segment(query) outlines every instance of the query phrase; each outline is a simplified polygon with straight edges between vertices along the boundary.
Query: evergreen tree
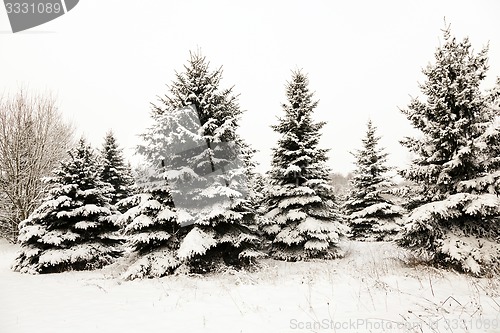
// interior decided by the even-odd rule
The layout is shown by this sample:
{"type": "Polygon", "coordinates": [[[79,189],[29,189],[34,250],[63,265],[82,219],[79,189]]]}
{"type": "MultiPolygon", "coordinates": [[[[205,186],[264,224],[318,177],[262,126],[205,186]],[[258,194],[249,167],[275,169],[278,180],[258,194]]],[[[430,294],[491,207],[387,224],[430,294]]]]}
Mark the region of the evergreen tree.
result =
{"type": "Polygon", "coordinates": [[[127,238],[126,248],[131,249],[133,256],[130,265],[122,276],[126,279],[131,279],[149,277],[161,277],[172,273],[181,263],[176,256],[176,251],[179,245],[178,233],[180,228],[177,222],[177,216],[167,183],[161,176],[162,170],[151,164],[148,169],[143,171],[138,180],[139,189],[140,193],[121,200],[117,203],[117,208],[126,212],[119,216],[117,221],[122,227],[127,238]]]}
{"type": "Polygon", "coordinates": [[[109,191],[108,185],[99,178],[101,172],[97,157],[85,140],[81,139],[77,147],[69,152],[69,159],[61,163],[59,168],[54,171],[54,176],[48,179],[51,186],[48,197],[44,201],[28,218],[21,223],[19,239],[21,246],[20,252],[13,265],[15,271],[31,273],[43,273],[58,272],[68,270],[84,270],[98,268],[110,263],[121,253],[119,246],[121,240],[113,234],[119,229],[113,221],[112,215],[116,213],[114,207],[109,204],[110,199],[106,195],[109,191]]]}
{"type": "Polygon", "coordinates": [[[267,195],[267,206],[269,210],[265,216],[262,227],[263,231],[269,236],[273,243],[271,250],[272,256],[279,259],[292,261],[316,257],[332,258],[339,255],[337,243],[346,230],[345,226],[341,224],[341,219],[329,180],[329,170],[325,163],[327,159],[327,150],[318,148],[320,136],[319,130],[324,126],[325,122],[313,122],[312,114],[318,103],[312,100],[313,93],[309,92],[307,76],[299,72],[294,72],[291,80],[286,87],[287,104],[283,105],[285,115],[273,129],[281,135],[277,147],[273,149],[272,168],[269,173],[270,185],[267,195]]]}
{"type": "MultiPolygon", "coordinates": [[[[238,124],[241,113],[237,100],[231,89],[220,89],[222,69],[211,71],[205,58],[199,54],[192,54],[182,73],[176,73],[176,79],[158,105],[153,105],[152,116],[155,122],[143,135],[144,144],[139,147],[139,151],[151,165],[162,166],[155,168],[155,179],[161,179],[167,187],[161,195],[159,213],[166,207],[176,212],[175,218],[168,214],[168,230],[160,229],[175,235],[175,241],[171,240],[171,271],[176,269],[194,272],[206,272],[225,264],[237,266],[248,263],[259,254],[253,247],[259,241],[250,227],[253,223],[253,212],[250,201],[247,196],[248,176],[251,172],[250,157],[253,151],[237,134],[238,124]]],[[[156,223],[161,212],[151,219],[156,223]]],[[[154,216],[156,211],[149,212],[154,216]]]]}
{"type": "Polygon", "coordinates": [[[262,213],[262,209],[265,204],[266,195],[267,191],[267,176],[257,172],[252,175],[251,174],[249,190],[251,195],[249,195],[255,211],[259,211],[262,213]]]}
{"type": "Polygon", "coordinates": [[[349,196],[344,206],[352,233],[353,238],[361,240],[388,240],[398,232],[400,228],[402,208],[394,204],[391,199],[390,188],[393,184],[386,174],[390,170],[386,165],[386,158],[388,154],[383,152],[383,149],[378,148],[380,137],[376,136],[376,128],[370,120],[367,126],[366,138],[362,138],[363,148],[355,153],[356,163],[356,169],[352,178],[349,196]]]}
{"type": "Polygon", "coordinates": [[[251,177],[249,183],[249,198],[254,211],[255,211],[255,223],[249,226],[253,230],[257,233],[261,241],[258,248],[264,252],[268,252],[268,250],[270,243],[268,239],[266,239],[265,234],[261,227],[265,221],[264,215],[266,214],[268,210],[266,201],[268,190],[268,180],[267,176],[257,172],[255,172],[251,177]]]}
{"type": "Polygon", "coordinates": [[[481,274],[492,269],[497,269],[500,256],[500,248],[498,244],[500,201],[497,195],[499,188],[498,156],[493,156],[500,138],[498,126],[493,120],[495,114],[487,97],[480,89],[480,84],[487,74],[487,47],[475,55],[468,38],[457,41],[447,28],[444,32],[444,45],[435,52],[435,63],[430,65],[423,71],[427,78],[421,89],[428,101],[422,102],[416,98],[412,100],[407,110],[403,111],[414,127],[424,134],[419,138],[407,138],[401,143],[417,156],[403,174],[405,178],[419,184],[420,194],[406,226],[400,244],[426,252],[431,255],[435,264],[448,266],[476,274],[481,274]]]}
{"type": "Polygon", "coordinates": [[[122,149],[119,149],[116,139],[112,131],[109,131],[106,135],[104,143],[101,152],[101,158],[103,166],[101,176],[103,181],[110,184],[113,190],[110,194],[111,200],[111,204],[115,204],[120,200],[125,198],[132,194],[134,182],[131,169],[125,162],[123,156],[122,149]]]}

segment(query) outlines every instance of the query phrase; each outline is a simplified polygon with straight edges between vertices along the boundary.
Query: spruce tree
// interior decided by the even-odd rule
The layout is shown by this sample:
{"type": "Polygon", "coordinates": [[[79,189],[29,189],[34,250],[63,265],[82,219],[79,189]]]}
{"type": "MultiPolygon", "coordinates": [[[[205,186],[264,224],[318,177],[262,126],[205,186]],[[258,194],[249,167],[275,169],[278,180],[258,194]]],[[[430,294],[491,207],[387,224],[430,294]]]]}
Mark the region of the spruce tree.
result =
{"type": "Polygon", "coordinates": [[[133,252],[129,267],[121,276],[126,279],[161,277],[172,273],[181,263],[176,256],[179,243],[178,235],[179,229],[176,213],[167,183],[161,176],[162,170],[155,165],[151,165],[142,172],[138,180],[139,193],[121,200],[117,204],[117,208],[126,212],[119,216],[117,221],[122,228],[127,239],[126,248],[133,252]]]}
{"type": "Polygon", "coordinates": [[[21,243],[21,249],[13,265],[15,271],[31,273],[44,273],[59,272],[69,270],[85,270],[99,268],[112,262],[121,252],[119,245],[121,241],[114,233],[119,229],[113,220],[112,215],[117,213],[113,206],[109,204],[109,186],[100,179],[101,172],[97,156],[86,142],[81,138],[77,147],[70,151],[68,160],[61,162],[60,167],[54,171],[54,176],[48,179],[51,186],[48,197],[44,201],[20,226],[19,242],[21,243]]]}
{"type": "Polygon", "coordinates": [[[250,179],[249,192],[249,196],[254,207],[255,211],[261,211],[265,204],[266,195],[267,187],[267,177],[261,173],[255,172],[257,173],[252,174],[250,179]]]}
{"type": "Polygon", "coordinates": [[[270,186],[267,195],[267,203],[268,211],[262,223],[262,228],[272,241],[271,255],[278,259],[292,261],[318,257],[331,258],[339,255],[337,244],[347,229],[341,223],[341,218],[329,179],[330,169],[326,166],[327,150],[319,148],[320,130],[326,123],[313,121],[312,114],[318,103],[312,99],[313,95],[309,90],[307,76],[298,71],[293,73],[291,81],[286,85],[287,103],[283,105],[285,116],[272,128],[282,136],[273,150],[272,167],[269,173],[270,186]]]}
{"type": "Polygon", "coordinates": [[[370,120],[367,125],[366,137],[362,139],[363,148],[357,151],[354,155],[356,159],[356,169],[351,180],[350,192],[344,206],[351,231],[352,237],[359,240],[389,240],[400,230],[402,208],[394,204],[391,198],[390,189],[393,184],[387,174],[390,168],[386,166],[386,158],[388,154],[383,152],[383,149],[378,148],[380,137],[376,136],[376,128],[370,120]]]}
{"type": "MultiPolygon", "coordinates": [[[[171,240],[172,261],[171,272],[175,269],[201,273],[213,270],[224,264],[238,266],[247,264],[260,253],[252,249],[258,243],[258,239],[250,227],[253,223],[254,214],[247,194],[248,176],[251,172],[250,157],[252,150],[237,133],[239,119],[241,111],[236,97],[230,89],[221,88],[222,69],[211,71],[205,57],[197,53],[192,53],[188,63],[172,83],[167,94],[157,104],[153,104],[152,116],[155,123],[142,135],[144,144],[139,147],[139,151],[154,168],[155,179],[161,179],[166,187],[162,197],[160,212],[167,207],[176,212],[176,218],[169,216],[167,232],[175,234],[175,241],[171,240]]],[[[161,212],[151,219],[155,225],[161,212]]],[[[156,210],[149,213],[155,216],[156,210]]]]}
{"type": "Polygon", "coordinates": [[[498,244],[500,201],[497,195],[499,188],[499,177],[497,157],[493,155],[500,138],[497,125],[494,121],[495,113],[486,95],[479,88],[487,73],[487,47],[475,55],[468,38],[458,41],[447,28],[444,32],[444,44],[435,51],[435,63],[430,65],[423,71],[427,78],[421,89],[428,101],[424,102],[414,98],[404,113],[414,126],[423,133],[420,138],[407,138],[401,143],[417,156],[403,173],[403,177],[418,184],[420,192],[399,244],[428,253],[434,264],[447,266],[475,274],[481,274],[497,269],[500,256],[500,248],[498,244]]]}
{"type": "Polygon", "coordinates": [[[101,177],[104,182],[109,183],[112,187],[112,191],[110,194],[111,200],[111,204],[115,204],[120,200],[125,198],[132,194],[134,181],[130,167],[125,162],[123,155],[122,149],[119,148],[115,137],[112,131],[108,131],[105,137],[104,143],[101,152],[101,158],[103,166],[102,169],[101,177]]]}
{"type": "Polygon", "coordinates": [[[249,226],[251,228],[256,231],[256,232],[262,240],[259,245],[258,248],[264,252],[265,252],[269,244],[269,240],[267,240],[263,232],[261,227],[265,221],[264,215],[268,212],[266,200],[267,196],[268,180],[267,176],[257,172],[256,172],[250,177],[249,186],[249,198],[254,211],[255,211],[255,220],[254,224],[249,226]]]}

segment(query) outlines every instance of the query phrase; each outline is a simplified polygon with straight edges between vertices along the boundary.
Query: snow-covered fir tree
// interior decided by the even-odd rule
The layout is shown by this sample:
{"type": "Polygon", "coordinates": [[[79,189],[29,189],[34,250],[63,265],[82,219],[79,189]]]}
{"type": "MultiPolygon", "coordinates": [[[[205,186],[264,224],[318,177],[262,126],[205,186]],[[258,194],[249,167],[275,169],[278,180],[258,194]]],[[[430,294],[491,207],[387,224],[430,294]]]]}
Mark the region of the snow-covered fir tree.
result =
{"type": "Polygon", "coordinates": [[[312,99],[313,95],[309,90],[307,76],[299,71],[293,73],[291,81],[286,85],[287,103],[283,105],[285,116],[272,128],[282,136],[273,150],[272,167],[269,174],[270,185],[267,192],[267,211],[262,222],[262,228],[272,241],[271,255],[277,259],[293,261],[319,257],[324,258],[333,258],[340,255],[337,244],[346,231],[329,180],[330,169],[326,166],[327,150],[318,148],[320,136],[319,132],[325,123],[313,121],[312,114],[318,103],[312,99]]]}
{"type": "Polygon", "coordinates": [[[110,184],[113,190],[110,194],[111,200],[111,204],[115,204],[120,200],[125,198],[131,195],[133,191],[134,180],[130,166],[125,162],[122,149],[119,148],[115,137],[112,131],[108,131],[105,137],[103,146],[101,150],[101,160],[103,165],[102,170],[101,177],[103,181],[110,184]]]}
{"type": "Polygon", "coordinates": [[[352,238],[359,240],[390,240],[401,228],[403,208],[393,203],[393,195],[390,194],[390,189],[393,184],[391,180],[387,175],[389,168],[386,164],[388,154],[384,153],[383,149],[378,147],[379,143],[380,137],[376,135],[376,128],[370,120],[367,125],[366,137],[362,139],[363,148],[354,153],[356,160],[356,168],[353,174],[351,181],[349,194],[344,206],[351,231],[352,238]]]}
{"type": "Polygon", "coordinates": [[[497,269],[500,261],[499,230],[500,198],[498,197],[500,176],[497,152],[500,139],[499,129],[492,103],[480,89],[480,85],[487,73],[487,47],[475,55],[468,38],[458,41],[447,28],[444,32],[444,44],[435,51],[435,64],[429,64],[423,72],[427,78],[421,89],[427,100],[423,102],[414,98],[404,113],[414,126],[422,132],[422,136],[417,138],[407,138],[401,143],[417,156],[403,174],[405,178],[414,182],[419,186],[419,196],[407,222],[400,244],[424,252],[431,257],[434,264],[447,266],[478,275],[497,269]]]}
{"type": "Polygon", "coordinates": [[[160,203],[154,210],[148,207],[151,227],[161,222],[165,225],[158,227],[172,236],[168,262],[169,272],[178,269],[193,272],[207,272],[224,264],[238,266],[248,263],[260,253],[253,249],[259,240],[251,229],[254,216],[250,201],[247,196],[248,176],[251,172],[250,154],[252,150],[237,134],[238,124],[241,113],[237,99],[232,90],[220,88],[222,69],[211,71],[205,57],[193,52],[183,72],[176,73],[176,80],[172,82],[168,92],[153,109],[152,116],[155,123],[142,135],[144,143],[138,150],[153,167],[154,179],[164,181],[165,190],[154,199],[160,203]],[[175,217],[165,211],[175,211],[175,217]]]}
{"type": "Polygon", "coordinates": [[[261,211],[261,209],[265,204],[266,195],[267,191],[267,177],[260,173],[256,172],[251,175],[249,189],[249,196],[254,207],[255,211],[261,211]]]}
{"type": "Polygon", "coordinates": [[[268,179],[266,175],[256,172],[251,175],[249,182],[249,198],[253,209],[255,213],[254,224],[248,226],[257,233],[261,239],[261,241],[258,247],[260,251],[267,252],[270,242],[265,236],[261,227],[263,223],[264,216],[268,211],[266,202],[268,187],[268,179]]]}
{"type": "Polygon", "coordinates": [[[151,164],[147,169],[142,171],[138,181],[139,189],[141,193],[133,195],[119,201],[116,207],[126,212],[118,217],[117,222],[123,228],[127,241],[126,246],[132,253],[129,266],[122,276],[126,279],[131,279],[149,277],[161,277],[172,273],[181,263],[175,255],[179,245],[178,233],[180,228],[177,222],[177,217],[167,183],[161,175],[162,170],[156,166],[151,164]]]}
{"type": "Polygon", "coordinates": [[[115,235],[118,228],[113,219],[113,214],[117,213],[113,206],[109,204],[109,185],[103,182],[100,177],[101,172],[98,157],[83,138],[76,147],[69,152],[69,158],[61,163],[59,168],[54,171],[54,176],[47,179],[51,186],[48,196],[40,206],[25,220],[20,225],[19,241],[21,245],[21,249],[12,267],[16,271],[27,273],[44,273],[59,272],[69,270],[85,270],[99,268],[110,263],[121,254],[120,244],[121,240],[115,235]]]}

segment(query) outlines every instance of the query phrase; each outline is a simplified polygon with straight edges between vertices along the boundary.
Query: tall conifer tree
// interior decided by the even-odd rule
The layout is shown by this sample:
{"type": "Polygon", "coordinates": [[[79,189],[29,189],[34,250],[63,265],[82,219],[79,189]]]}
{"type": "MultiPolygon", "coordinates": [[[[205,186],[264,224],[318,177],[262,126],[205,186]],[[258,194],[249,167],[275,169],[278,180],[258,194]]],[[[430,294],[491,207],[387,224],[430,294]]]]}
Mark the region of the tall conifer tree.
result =
{"type": "Polygon", "coordinates": [[[262,228],[272,241],[271,253],[275,258],[292,261],[317,257],[332,258],[339,255],[337,244],[340,238],[345,232],[329,180],[330,169],[326,166],[327,150],[318,147],[320,136],[319,132],[326,123],[313,121],[312,114],[318,103],[312,99],[313,95],[309,90],[307,77],[299,71],[293,73],[291,81],[286,85],[287,103],[283,105],[284,115],[273,129],[281,135],[276,148],[273,149],[272,168],[269,173],[270,187],[267,191],[267,206],[269,210],[264,217],[262,228]]]}
{"type": "MultiPolygon", "coordinates": [[[[260,253],[252,249],[259,241],[250,227],[253,223],[254,213],[247,195],[248,176],[251,172],[251,155],[253,151],[242,139],[237,132],[241,112],[237,99],[231,89],[221,88],[222,71],[220,68],[214,71],[210,70],[209,64],[203,56],[198,53],[192,53],[187,65],[182,72],[176,74],[176,78],[169,87],[169,92],[154,105],[152,115],[154,123],[143,135],[144,144],[139,147],[139,151],[146,159],[155,171],[155,179],[161,179],[169,191],[163,193],[163,206],[167,205],[167,199],[171,201],[171,206],[176,215],[170,221],[171,232],[159,227],[171,235],[171,258],[167,260],[171,271],[178,269],[202,273],[224,265],[240,266],[248,263],[260,253]]],[[[157,214],[152,220],[154,225],[159,218],[157,214]]],[[[154,216],[156,211],[148,210],[154,216]]]]}
{"type": "Polygon", "coordinates": [[[444,32],[444,44],[435,51],[435,61],[423,71],[427,78],[421,89],[427,100],[423,102],[414,98],[404,113],[414,126],[423,133],[420,138],[406,138],[402,143],[416,156],[410,167],[403,171],[403,176],[419,185],[420,193],[399,244],[427,252],[435,264],[448,266],[476,274],[481,274],[492,269],[497,270],[500,257],[500,247],[498,243],[500,212],[498,158],[494,154],[500,138],[498,124],[494,122],[495,113],[487,96],[479,88],[487,74],[487,47],[475,55],[468,38],[458,41],[447,28],[444,32]]]}

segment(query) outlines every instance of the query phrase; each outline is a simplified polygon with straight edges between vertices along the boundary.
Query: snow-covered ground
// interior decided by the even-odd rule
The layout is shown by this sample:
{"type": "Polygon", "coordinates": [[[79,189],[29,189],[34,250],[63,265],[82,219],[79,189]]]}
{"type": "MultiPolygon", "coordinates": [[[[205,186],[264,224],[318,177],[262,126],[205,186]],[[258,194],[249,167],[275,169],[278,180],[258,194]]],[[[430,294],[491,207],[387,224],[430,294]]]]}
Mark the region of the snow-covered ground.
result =
{"type": "Polygon", "coordinates": [[[477,279],[451,272],[422,267],[409,267],[402,262],[409,257],[406,253],[389,243],[345,242],[343,246],[347,253],[345,258],[337,260],[290,263],[267,260],[261,262],[261,268],[254,272],[231,271],[203,276],[172,276],[160,279],[122,281],[117,277],[123,269],[119,264],[94,272],[72,272],[34,276],[12,272],[10,266],[18,247],[0,240],[0,333],[29,332],[71,333],[84,332],[312,332],[500,332],[500,279],[477,279]]]}

